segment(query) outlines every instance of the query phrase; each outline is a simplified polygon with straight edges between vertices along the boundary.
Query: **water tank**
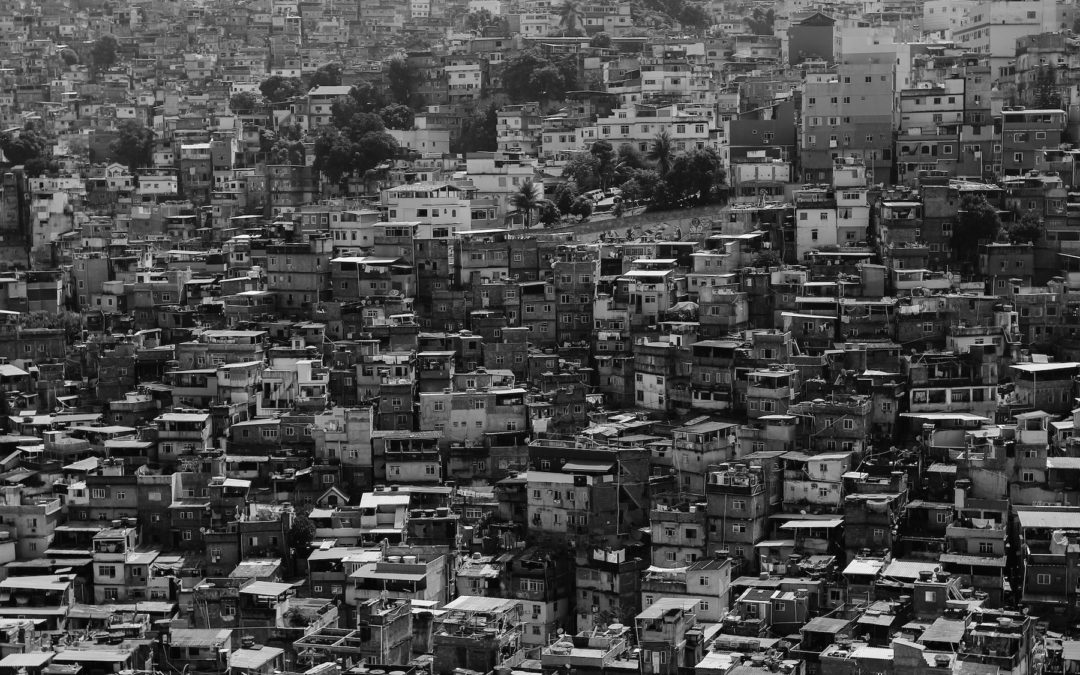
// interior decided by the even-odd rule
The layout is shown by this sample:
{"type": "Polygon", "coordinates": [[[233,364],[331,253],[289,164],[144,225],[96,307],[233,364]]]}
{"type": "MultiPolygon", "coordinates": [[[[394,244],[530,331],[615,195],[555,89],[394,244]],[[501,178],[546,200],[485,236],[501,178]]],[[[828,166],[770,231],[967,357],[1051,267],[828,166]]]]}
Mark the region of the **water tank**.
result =
{"type": "Polygon", "coordinates": [[[400,563],[402,560],[401,556],[388,556],[387,561],[391,563],[400,563]]]}

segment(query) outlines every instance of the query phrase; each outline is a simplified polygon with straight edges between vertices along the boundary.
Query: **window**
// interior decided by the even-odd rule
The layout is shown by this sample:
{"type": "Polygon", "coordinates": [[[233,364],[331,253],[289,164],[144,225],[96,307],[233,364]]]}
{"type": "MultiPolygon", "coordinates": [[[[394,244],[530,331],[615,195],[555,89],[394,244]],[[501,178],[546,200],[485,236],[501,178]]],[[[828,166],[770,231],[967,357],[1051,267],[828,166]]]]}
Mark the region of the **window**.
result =
{"type": "Polygon", "coordinates": [[[1039,585],[1050,585],[1051,581],[1051,574],[1036,574],[1036,583],[1039,585]]]}
{"type": "Polygon", "coordinates": [[[699,609],[702,611],[709,611],[709,603],[706,601],[700,601],[699,604],[699,609]]]}
{"type": "Polygon", "coordinates": [[[978,546],[979,553],[985,555],[994,555],[993,544],[990,542],[980,542],[978,546]]]}
{"type": "Polygon", "coordinates": [[[97,488],[91,490],[91,497],[94,499],[106,499],[106,490],[97,488]]]}
{"type": "Polygon", "coordinates": [[[540,592],[544,591],[545,586],[543,581],[539,580],[521,579],[519,583],[519,588],[521,591],[532,592],[540,592]]]}
{"type": "Polygon", "coordinates": [[[732,533],[745,533],[746,529],[746,524],[737,523],[732,525],[732,533]]]}
{"type": "Polygon", "coordinates": [[[710,584],[709,578],[707,576],[701,575],[703,576],[699,576],[699,585],[702,586],[709,586],[710,584]]]}

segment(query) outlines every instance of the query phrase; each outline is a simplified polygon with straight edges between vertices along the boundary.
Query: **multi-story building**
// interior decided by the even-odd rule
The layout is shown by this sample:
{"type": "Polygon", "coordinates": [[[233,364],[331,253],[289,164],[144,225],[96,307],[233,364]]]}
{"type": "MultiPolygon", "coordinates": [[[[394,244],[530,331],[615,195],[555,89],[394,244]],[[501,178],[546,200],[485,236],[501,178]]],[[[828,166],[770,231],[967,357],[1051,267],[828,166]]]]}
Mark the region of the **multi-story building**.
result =
{"type": "Polygon", "coordinates": [[[897,137],[895,158],[898,178],[903,184],[913,184],[920,172],[931,171],[952,177],[957,176],[961,153],[961,137],[966,100],[965,91],[966,78],[958,76],[935,82],[918,82],[913,87],[903,89],[899,94],[900,123],[897,137]]]}
{"type": "Polygon", "coordinates": [[[883,182],[889,176],[893,162],[892,138],[895,120],[894,87],[894,69],[891,59],[883,63],[854,63],[838,66],[836,72],[808,74],[803,98],[804,104],[801,121],[800,156],[804,182],[830,183],[837,159],[850,158],[863,161],[870,183],[883,182]]]}

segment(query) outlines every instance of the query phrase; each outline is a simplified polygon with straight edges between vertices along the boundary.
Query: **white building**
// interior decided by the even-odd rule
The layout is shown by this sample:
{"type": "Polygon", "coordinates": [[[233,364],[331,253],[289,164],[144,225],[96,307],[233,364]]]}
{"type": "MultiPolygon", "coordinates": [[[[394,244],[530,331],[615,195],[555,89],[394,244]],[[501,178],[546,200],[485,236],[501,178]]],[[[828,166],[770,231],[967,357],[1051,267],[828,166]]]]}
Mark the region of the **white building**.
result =
{"type": "Polygon", "coordinates": [[[1017,38],[1045,32],[1058,32],[1072,27],[1076,10],[1075,3],[1066,3],[1055,0],[985,0],[967,9],[960,26],[953,31],[954,40],[959,48],[991,55],[991,75],[996,78],[1006,74],[1002,71],[1015,56],[1017,38]]]}
{"type": "Polygon", "coordinates": [[[796,245],[797,256],[801,259],[807,258],[811,252],[826,247],[853,246],[866,241],[866,229],[869,224],[870,210],[867,185],[866,167],[859,161],[847,157],[834,165],[832,185],[808,186],[795,191],[796,245]]]}
{"type": "Polygon", "coordinates": [[[704,114],[687,111],[680,105],[660,106],[634,105],[614,110],[611,115],[597,120],[598,137],[608,141],[616,148],[625,143],[637,148],[640,152],[647,152],[658,134],[664,130],[671,136],[676,153],[714,145],[714,121],[704,114]]]}
{"type": "Polygon", "coordinates": [[[926,0],[923,5],[922,28],[924,34],[940,33],[941,37],[948,39],[962,24],[967,12],[978,4],[977,0],[926,0]]]}
{"type": "Polygon", "coordinates": [[[449,226],[456,226],[460,230],[471,229],[471,198],[473,189],[459,186],[449,182],[427,182],[403,185],[384,190],[381,195],[381,208],[386,219],[392,221],[418,221],[449,226]]]}
{"type": "Polygon", "coordinates": [[[396,140],[400,146],[424,155],[442,155],[450,152],[450,133],[449,129],[427,128],[417,128],[403,130],[387,129],[386,132],[396,140]]]}

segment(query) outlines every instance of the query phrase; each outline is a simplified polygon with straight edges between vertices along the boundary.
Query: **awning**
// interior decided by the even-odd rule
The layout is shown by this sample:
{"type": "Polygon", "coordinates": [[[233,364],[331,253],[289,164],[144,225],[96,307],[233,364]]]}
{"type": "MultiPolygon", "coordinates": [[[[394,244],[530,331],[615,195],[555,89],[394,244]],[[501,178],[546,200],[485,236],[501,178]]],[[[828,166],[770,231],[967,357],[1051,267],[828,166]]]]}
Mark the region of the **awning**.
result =
{"type": "Polygon", "coordinates": [[[564,473],[607,473],[611,471],[613,467],[613,463],[579,461],[565,463],[561,468],[564,473]]]}
{"type": "Polygon", "coordinates": [[[827,520],[795,520],[786,522],[779,527],[782,529],[816,529],[820,528],[829,529],[835,528],[840,526],[844,523],[842,519],[831,519],[827,520]]]}

